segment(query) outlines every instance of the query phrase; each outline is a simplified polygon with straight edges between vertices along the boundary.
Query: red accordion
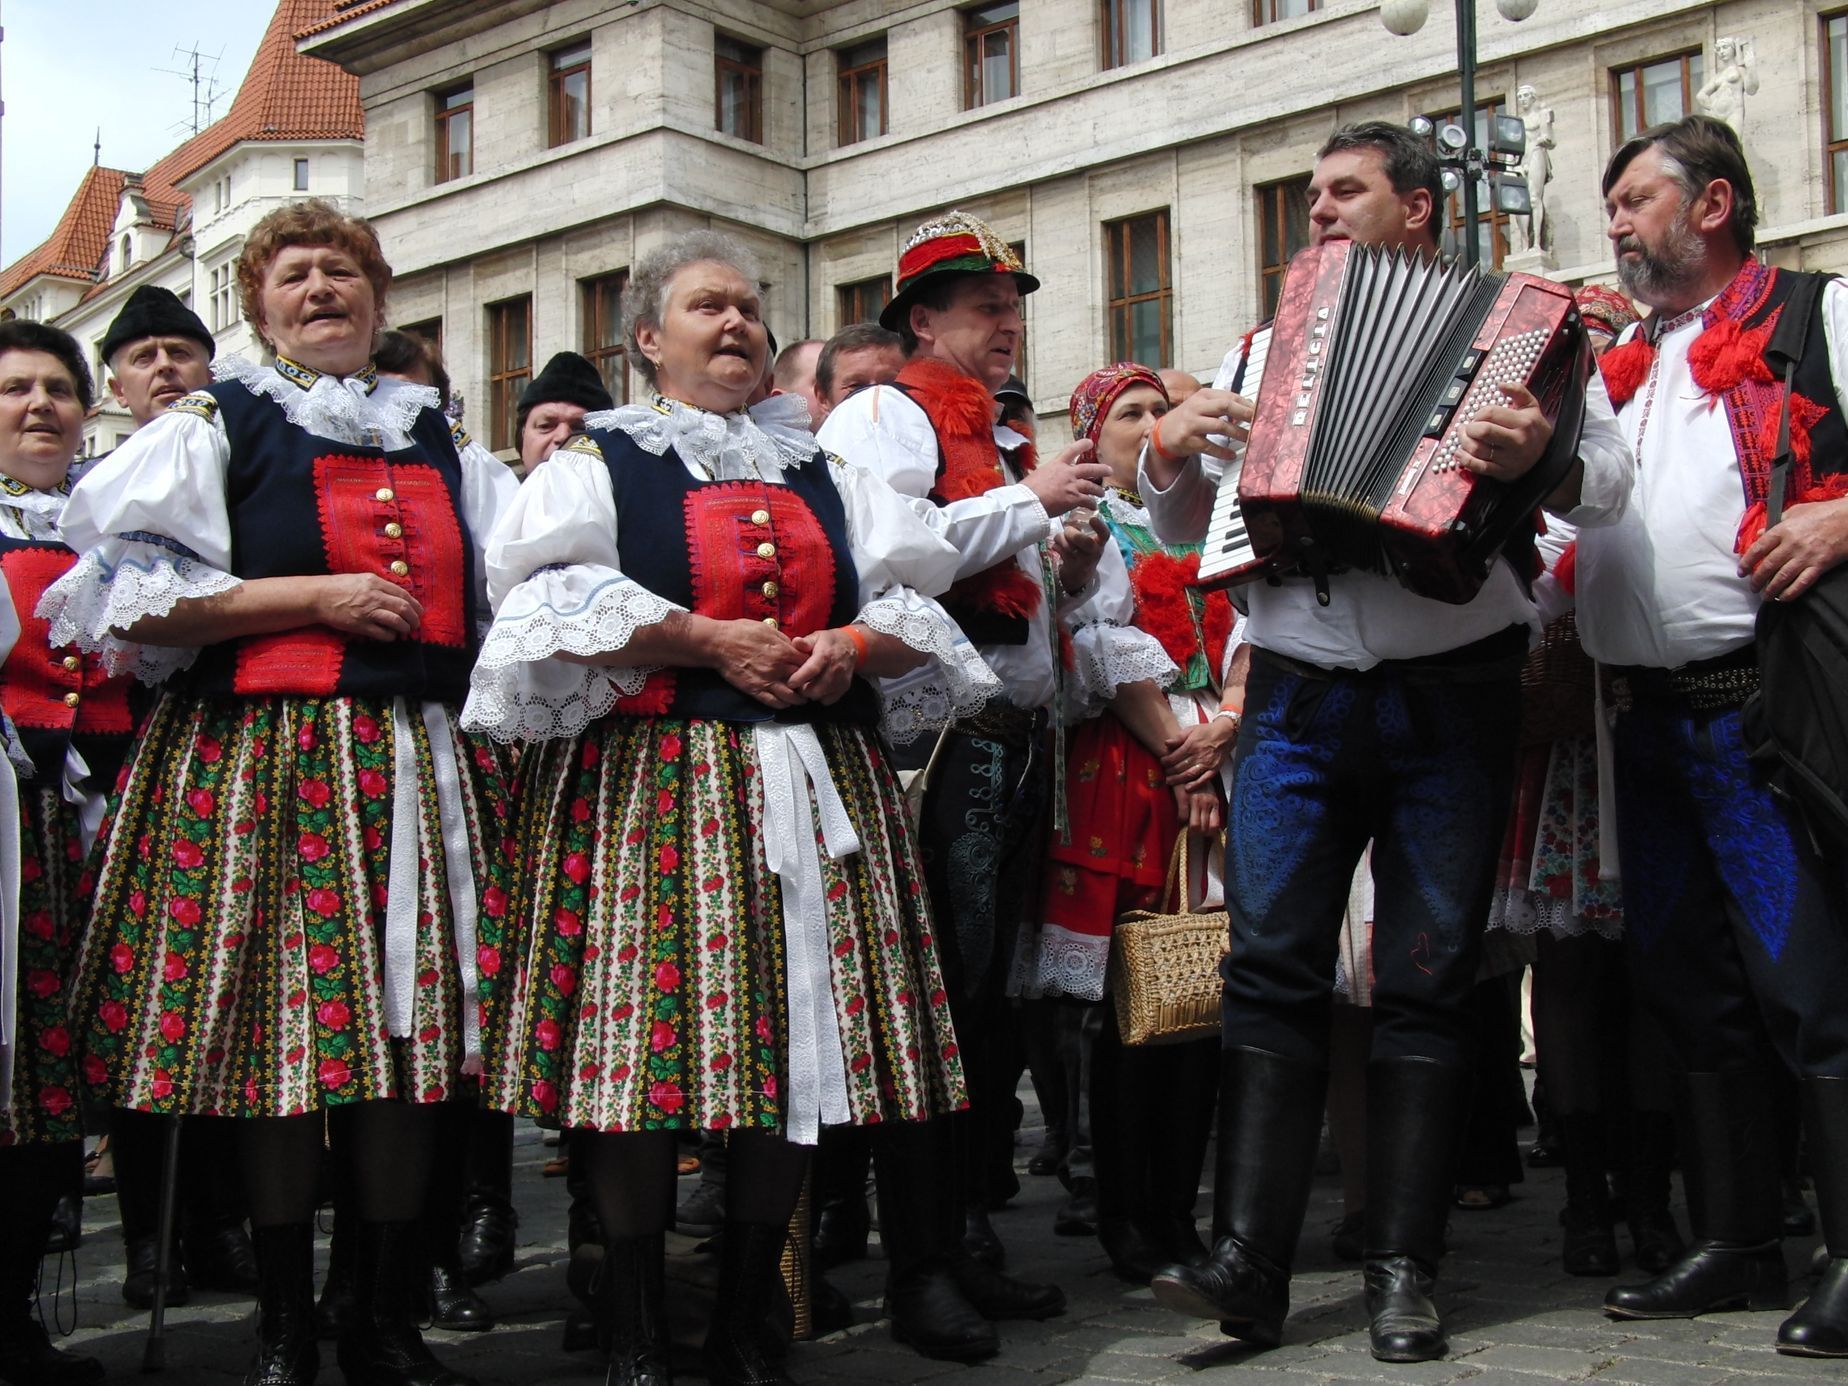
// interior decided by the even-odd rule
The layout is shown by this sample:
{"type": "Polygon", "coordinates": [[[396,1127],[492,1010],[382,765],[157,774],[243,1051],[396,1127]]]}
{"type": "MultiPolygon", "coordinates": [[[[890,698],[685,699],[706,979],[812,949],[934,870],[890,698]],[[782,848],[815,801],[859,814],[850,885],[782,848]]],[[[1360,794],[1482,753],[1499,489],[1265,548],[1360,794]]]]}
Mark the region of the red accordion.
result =
{"type": "Polygon", "coordinates": [[[1577,452],[1591,357],[1571,289],[1527,274],[1495,275],[1380,248],[1333,242],[1298,253],[1290,264],[1264,354],[1255,414],[1242,465],[1227,467],[1202,563],[1201,580],[1218,586],[1291,571],[1311,574],[1325,603],[1327,573],[1351,568],[1391,575],[1420,596],[1465,603],[1479,591],[1498,553],[1531,543],[1535,511],[1570,469],[1577,452]],[[1463,428],[1485,408],[1506,402],[1500,386],[1515,382],[1532,390],[1555,430],[1547,452],[1529,473],[1509,484],[1483,477],[1458,465],[1463,428]]]}

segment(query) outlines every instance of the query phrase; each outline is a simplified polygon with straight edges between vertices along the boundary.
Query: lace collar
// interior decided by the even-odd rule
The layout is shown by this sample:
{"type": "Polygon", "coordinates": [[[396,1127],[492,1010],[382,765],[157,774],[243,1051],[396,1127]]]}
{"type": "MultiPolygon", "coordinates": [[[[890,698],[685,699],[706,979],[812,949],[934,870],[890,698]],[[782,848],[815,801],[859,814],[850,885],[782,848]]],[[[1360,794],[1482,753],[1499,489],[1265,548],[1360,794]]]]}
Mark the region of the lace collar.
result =
{"type": "MultiPolygon", "coordinates": [[[[818,444],[805,427],[790,421],[794,414],[787,409],[763,409],[779,396],[760,404],[756,410],[718,414],[657,395],[647,404],[632,404],[586,415],[583,428],[620,431],[649,453],[661,457],[671,448],[684,462],[697,468],[711,480],[742,480],[759,478],[803,465],[818,454],[818,444]]],[[[806,424],[805,407],[799,417],[806,424]]]]}
{"type": "Polygon", "coordinates": [[[422,410],[440,408],[440,397],[434,388],[381,377],[371,365],[349,377],[333,377],[278,357],[274,368],[258,365],[243,357],[231,356],[213,363],[214,377],[221,381],[236,381],[255,394],[266,396],[278,402],[290,423],[315,436],[351,445],[400,447],[407,443],[411,429],[422,410]]]}
{"type": "Polygon", "coordinates": [[[40,490],[10,476],[0,474],[0,512],[4,512],[11,523],[0,525],[0,530],[13,531],[13,537],[37,539],[44,538],[57,539],[57,525],[75,477],[69,473],[61,485],[50,490],[40,490]]]}

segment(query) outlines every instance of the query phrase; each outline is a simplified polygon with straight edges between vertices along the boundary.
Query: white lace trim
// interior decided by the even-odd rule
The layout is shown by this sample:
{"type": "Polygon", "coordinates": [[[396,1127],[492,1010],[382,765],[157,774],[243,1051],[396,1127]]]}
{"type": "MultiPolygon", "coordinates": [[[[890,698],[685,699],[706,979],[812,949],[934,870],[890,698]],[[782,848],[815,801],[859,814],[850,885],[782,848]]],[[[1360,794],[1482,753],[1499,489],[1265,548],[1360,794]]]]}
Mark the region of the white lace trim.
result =
{"type": "Polygon", "coordinates": [[[576,735],[613,708],[619,697],[640,692],[648,675],[660,666],[589,666],[552,658],[561,653],[590,656],[623,649],[638,629],[657,623],[680,608],[612,570],[576,567],[539,573],[510,591],[486,639],[471,677],[471,689],[462,717],[464,728],[483,731],[500,741],[541,740],[576,735]]]}
{"type": "Polygon", "coordinates": [[[894,744],[906,744],[931,731],[937,731],[973,713],[1003,691],[1000,681],[955,623],[936,602],[906,589],[897,589],[864,605],[855,621],[876,632],[893,636],[910,648],[929,655],[933,661],[897,679],[880,681],[883,732],[894,744]]]}
{"type": "Polygon", "coordinates": [[[1087,1001],[1102,1000],[1106,992],[1110,937],[1079,935],[1053,924],[1043,924],[1017,954],[1008,994],[1031,999],[1061,995],[1087,1001]]]}
{"type": "Polygon", "coordinates": [[[179,601],[216,595],[241,585],[241,580],[199,560],[147,542],[111,537],[100,543],[46,590],[36,613],[51,624],[50,641],[54,646],[71,645],[100,655],[110,675],[130,674],[152,686],[193,665],[199,649],[193,647],[152,645],[123,640],[112,632],[129,628],[145,616],[167,616],[179,601]]]}
{"type": "Polygon", "coordinates": [[[634,404],[588,414],[583,421],[584,428],[612,430],[626,434],[643,450],[660,457],[672,448],[684,462],[699,467],[713,480],[745,480],[801,466],[817,457],[819,446],[807,429],[775,416],[778,411],[766,411],[762,417],[743,411],[720,415],[657,396],[652,404],[634,404]]]}
{"type": "Polygon", "coordinates": [[[1067,683],[1067,700],[1083,715],[1092,715],[1113,699],[1123,685],[1151,679],[1164,690],[1180,673],[1155,637],[1134,626],[1099,620],[1076,627],[1072,632],[1074,675],[1067,683]]]}
{"type": "Polygon", "coordinates": [[[270,368],[238,355],[214,361],[212,374],[220,381],[235,380],[255,394],[267,396],[281,405],[288,422],[315,436],[359,446],[379,445],[372,433],[383,433],[385,444],[401,446],[423,409],[440,409],[440,396],[434,388],[393,380],[368,381],[362,378],[319,375],[307,389],[270,368]]]}
{"type": "Polygon", "coordinates": [[[1612,942],[1621,939],[1624,930],[1622,917],[1586,917],[1577,907],[1577,902],[1540,894],[1528,889],[1499,891],[1492,903],[1488,928],[1521,937],[1529,937],[1545,932],[1557,938],[1577,937],[1594,932],[1612,942]]]}

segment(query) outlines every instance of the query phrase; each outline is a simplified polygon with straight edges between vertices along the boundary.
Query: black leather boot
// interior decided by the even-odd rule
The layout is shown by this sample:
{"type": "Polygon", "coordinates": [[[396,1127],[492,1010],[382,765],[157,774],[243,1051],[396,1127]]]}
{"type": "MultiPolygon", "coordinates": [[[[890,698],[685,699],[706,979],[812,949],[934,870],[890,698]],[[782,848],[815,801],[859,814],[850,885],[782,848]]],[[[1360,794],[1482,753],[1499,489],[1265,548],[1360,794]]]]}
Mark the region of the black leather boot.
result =
{"type": "Polygon", "coordinates": [[[1807,1301],[1781,1325],[1777,1340],[1777,1351],[1790,1355],[1839,1358],[1848,1356],[1848,1078],[1811,1076],[1803,1081],[1805,1124],[1812,1155],[1813,1175],[1828,1261],[1807,1301]]]}
{"type": "Polygon", "coordinates": [[[1447,1344],[1433,1296],[1438,1263],[1443,1253],[1445,1228],[1469,1078],[1468,1069],[1423,1058],[1374,1059],[1368,1066],[1367,1195],[1364,1270],[1365,1301],[1371,1319],[1370,1346],[1375,1359],[1390,1362],[1428,1361],[1443,1357],[1447,1344]]]}
{"type": "Polygon", "coordinates": [[[319,1299],[313,1312],[316,1336],[329,1342],[340,1337],[351,1320],[354,1310],[354,1288],[356,1237],[356,1216],[350,1208],[343,1214],[336,1202],[329,1243],[329,1261],[319,1299]]]}
{"type": "MultiPolygon", "coordinates": [[[[421,1219],[421,1244],[424,1254],[424,1308],[431,1327],[460,1332],[486,1332],[494,1326],[493,1312],[477,1294],[462,1264],[459,1245],[464,1180],[460,1161],[438,1158],[429,1173],[421,1219]]],[[[438,1105],[439,1138],[445,1145],[467,1137],[467,1123],[478,1113],[469,1105],[450,1103],[438,1105]]]]}
{"type": "Polygon", "coordinates": [[[1788,1304],[1788,1285],[1780,1241],[1782,1216],[1777,1167],[1777,1148],[1767,1084],[1759,1067],[1748,1065],[1716,1073],[1690,1073],[1684,1078],[1681,1146],[1691,1219],[1697,1240],[1664,1272],[1642,1284],[1615,1287],[1605,1296],[1604,1311],[1615,1318],[1686,1318],[1723,1310],[1785,1308],[1788,1304]]]}
{"type": "Polygon", "coordinates": [[[1219,1131],[1216,1161],[1213,1249],[1204,1264],[1173,1263],[1156,1274],[1150,1283],[1157,1301],[1179,1313],[1218,1320],[1223,1333],[1264,1348],[1279,1345],[1287,1312],[1290,1267],[1311,1189],[1326,1086],[1326,1069],[1257,1048],[1227,1048],[1221,1056],[1219,1131]]]}
{"type": "Polygon", "coordinates": [[[600,1264],[596,1293],[599,1341],[610,1359],[609,1386],[671,1386],[670,1341],[664,1310],[664,1233],[613,1240],[606,1248],[600,1264]]]}
{"type": "Polygon", "coordinates": [[[503,1277],[513,1266],[519,1218],[512,1202],[512,1169],[513,1119],[505,1113],[475,1109],[468,1114],[467,1186],[458,1250],[462,1268],[472,1286],[503,1277]]]}
{"type": "Polygon", "coordinates": [[[0,1240],[0,1381],[19,1386],[100,1386],[107,1374],[101,1361],[55,1348],[33,1312],[32,1297],[40,1260],[49,1235],[52,1210],[62,1190],[81,1181],[82,1143],[74,1141],[51,1144],[29,1144],[0,1150],[0,1214],[7,1222],[0,1240]]]}
{"type": "Polygon", "coordinates": [[[258,1273],[259,1345],[257,1355],[245,1379],[245,1386],[312,1386],[320,1364],[315,1329],[313,1285],[313,1224],[302,1223],[255,1228],[254,1241],[258,1273]]]}
{"type": "Polygon", "coordinates": [[[996,1331],[964,1294],[951,1268],[963,1230],[963,1208],[952,1178],[942,1176],[950,1168],[955,1144],[942,1117],[920,1123],[892,1123],[876,1129],[873,1140],[881,1240],[888,1265],[885,1306],[894,1339],[931,1358],[962,1362],[979,1361],[1000,1351],[996,1331]]]}
{"type": "Polygon", "coordinates": [[[788,1235],[787,1227],[728,1220],[723,1226],[720,1245],[720,1269],[712,1318],[702,1356],[709,1386],[795,1386],[791,1378],[772,1360],[782,1354],[767,1351],[763,1339],[773,1299],[781,1284],[780,1261],[788,1235]]]}
{"type": "Polygon", "coordinates": [[[445,1367],[427,1348],[413,1318],[422,1254],[417,1223],[405,1222],[361,1222],[357,1229],[355,1256],[355,1302],[350,1321],[340,1339],[337,1358],[349,1386],[477,1386],[473,1378],[445,1367]]]}
{"type": "Polygon", "coordinates": [[[1607,1185],[1602,1113],[1562,1113],[1556,1120],[1565,1158],[1567,1202],[1561,1212],[1563,1269],[1572,1276],[1607,1277],[1617,1274],[1619,1262],[1607,1185]]]}

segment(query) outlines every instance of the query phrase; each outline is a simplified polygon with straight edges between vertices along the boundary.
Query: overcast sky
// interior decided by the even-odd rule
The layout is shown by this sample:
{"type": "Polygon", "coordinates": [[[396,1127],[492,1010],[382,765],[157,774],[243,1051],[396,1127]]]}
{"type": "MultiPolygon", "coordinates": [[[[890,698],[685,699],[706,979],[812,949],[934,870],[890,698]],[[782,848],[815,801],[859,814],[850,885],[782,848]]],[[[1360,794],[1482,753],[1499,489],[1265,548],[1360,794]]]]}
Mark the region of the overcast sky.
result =
{"type": "Polygon", "coordinates": [[[102,163],[130,171],[144,170],[190,135],[193,105],[190,71],[189,49],[201,51],[201,75],[215,75],[221,94],[211,108],[213,118],[224,115],[273,11],[271,0],[0,0],[0,99],[5,102],[0,145],[0,266],[17,260],[48,236],[91,163],[100,126],[102,163]]]}

